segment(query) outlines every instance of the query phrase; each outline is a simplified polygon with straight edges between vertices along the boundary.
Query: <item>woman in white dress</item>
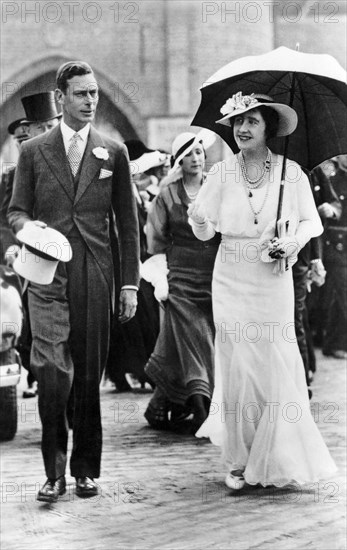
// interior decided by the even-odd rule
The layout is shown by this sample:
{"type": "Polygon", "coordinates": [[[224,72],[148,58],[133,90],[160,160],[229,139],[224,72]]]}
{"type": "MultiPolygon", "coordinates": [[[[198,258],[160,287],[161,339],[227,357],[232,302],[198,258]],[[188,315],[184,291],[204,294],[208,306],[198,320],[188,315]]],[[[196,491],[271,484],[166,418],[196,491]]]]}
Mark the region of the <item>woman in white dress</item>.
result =
{"type": "Polygon", "coordinates": [[[217,122],[228,125],[240,150],[239,154],[214,166],[194,203],[188,210],[194,233],[201,240],[210,239],[216,231],[222,233],[222,241],[215,262],[212,286],[213,313],[216,330],[215,349],[216,385],[209,417],[197,433],[200,437],[209,436],[212,442],[222,447],[222,456],[227,470],[226,485],[235,490],[243,488],[244,483],[281,486],[291,483],[313,482],[334,472],[336,467],[311,415],[303,365],[295,336],[294,321],[294,295],[291,265],[295,263],[298,251],[313,237],[322,233],[322,226],[316,210],[308,180],[296,162],[287,160],[282,215],[278,225],[280,238],[275,238],[275,230],[283,157],[272,153],[265,144],[270,137],[288,135],[296,129],[297,115],[289,106],[275,103],[268,96],[258,95],[244,96],[239,91],[220,109],[224,117],[217,122]]]}

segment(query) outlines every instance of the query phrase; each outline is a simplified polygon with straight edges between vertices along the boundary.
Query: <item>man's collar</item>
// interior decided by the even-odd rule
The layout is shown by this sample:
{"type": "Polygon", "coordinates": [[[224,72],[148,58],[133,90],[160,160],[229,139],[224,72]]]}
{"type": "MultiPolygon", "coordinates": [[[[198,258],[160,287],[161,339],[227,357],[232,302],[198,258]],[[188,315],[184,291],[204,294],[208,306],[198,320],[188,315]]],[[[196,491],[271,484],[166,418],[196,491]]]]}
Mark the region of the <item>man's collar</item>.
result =
{"type": "MultiPolygon", "coordinates": [[[[63,121],[62,119],[61,124],[61,130],[64,137],[68,140],[70,140],[76,132],[63,121]]],[[[87,123],[82,129],[77,132],[79,134],[83,141],[86,141],[88,137],[90,129],[90,123],[87,123]]]]}

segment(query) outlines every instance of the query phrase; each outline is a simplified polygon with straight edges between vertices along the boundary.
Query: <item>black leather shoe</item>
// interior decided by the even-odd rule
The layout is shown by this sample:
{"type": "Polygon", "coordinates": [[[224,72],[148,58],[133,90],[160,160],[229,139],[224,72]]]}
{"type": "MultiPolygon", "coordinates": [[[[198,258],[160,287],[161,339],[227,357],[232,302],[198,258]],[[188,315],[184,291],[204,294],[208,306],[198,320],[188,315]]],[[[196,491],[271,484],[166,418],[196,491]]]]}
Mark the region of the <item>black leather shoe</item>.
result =
{"type": "Polygon", "coordinates": [[[98,494],[98,486],[94,481],[92,478],[86,477],[79,477],[81,478],[76,478],[76,495],[82,498],[87,498],[95,496],[98,494]]]}
{"type": "Polygon", "coordinates": [[[39,491],[37,495],[37,500],[50,503],[57,501],[59,496],[63,495],[66,491],[66,483],[65,476],[62,476],[55,480],[49,479],[48,478],[42,488],[39,491]]]}

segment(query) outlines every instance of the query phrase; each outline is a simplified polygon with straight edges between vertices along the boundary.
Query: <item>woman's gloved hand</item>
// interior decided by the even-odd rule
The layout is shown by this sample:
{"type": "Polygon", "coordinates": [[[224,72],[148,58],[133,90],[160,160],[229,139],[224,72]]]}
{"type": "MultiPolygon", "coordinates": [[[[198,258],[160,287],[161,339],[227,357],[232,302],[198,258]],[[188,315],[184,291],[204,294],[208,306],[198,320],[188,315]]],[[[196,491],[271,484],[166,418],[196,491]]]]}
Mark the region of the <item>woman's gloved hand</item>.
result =
{"type": "Polygon", "coordinates": [[[157,301],[161,302],[167,300],[169,293],[169,288],[168,281],[166,276],[161,276],[154,284],[154,295],[157,301]]]}
{"type": "Polygon", "coordinates": [[[299,244],[295,236],[289,236],[280,238],[274,237],[269,243],[268,248],[269,252],[269,256],[274,259],[289,258],[297,255],[300,249],[299,244]]]}
{"type": "Polygon", "coordinates": [[[203,224],[205,223],[207,219],[202,207],[195,203],[191,203],[189,207],[187,212],[189,217],[194,223],[199,224],[203,224]]]}
{"type": "Polygon", "coordinates": [[[167,277],[169,272],[165,253],[154,255],[141,264],[140,265],[140,274],[143,279],[152,284],[155,298],[159,301],[164,301],[168,298],[169,292],[168,278],[167,277]]]}

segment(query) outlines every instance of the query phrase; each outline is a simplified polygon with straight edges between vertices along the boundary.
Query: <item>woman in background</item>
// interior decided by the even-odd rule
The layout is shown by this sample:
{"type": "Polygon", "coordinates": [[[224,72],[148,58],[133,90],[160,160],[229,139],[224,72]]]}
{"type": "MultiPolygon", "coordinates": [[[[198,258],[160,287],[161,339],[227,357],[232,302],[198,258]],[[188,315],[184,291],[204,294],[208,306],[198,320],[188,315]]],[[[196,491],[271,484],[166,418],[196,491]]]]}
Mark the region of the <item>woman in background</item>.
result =
{"type": "Polygon", "coordinates": [[[187,209],[194,201],[204,180],[205,153],[202,141],[193,133],[187,132],[177,136],[172,145],[173,165],[171,172],[175,177],[161,189],[158,195],[151,205],[148,216],[147,229],[148,250],[151,255],[166,255],[168,271],[167,283],[164,269],[162,280],[156,281],[162,292],[161,299],[165,300],[165,310],[163,322],[155,348],[146,366],[146,372],[158,387],[145,412],[145,417],[152,427],[164,429],[177,424],[192,411],[194,416],[189,429],[194,433],[207,417],[214,383],[214,354],[213,343],[214,331],[211,300],[211,283],[213,266],[219,243],[218,235],[203,243],[196,238],[188,221],[187,209]]]}

